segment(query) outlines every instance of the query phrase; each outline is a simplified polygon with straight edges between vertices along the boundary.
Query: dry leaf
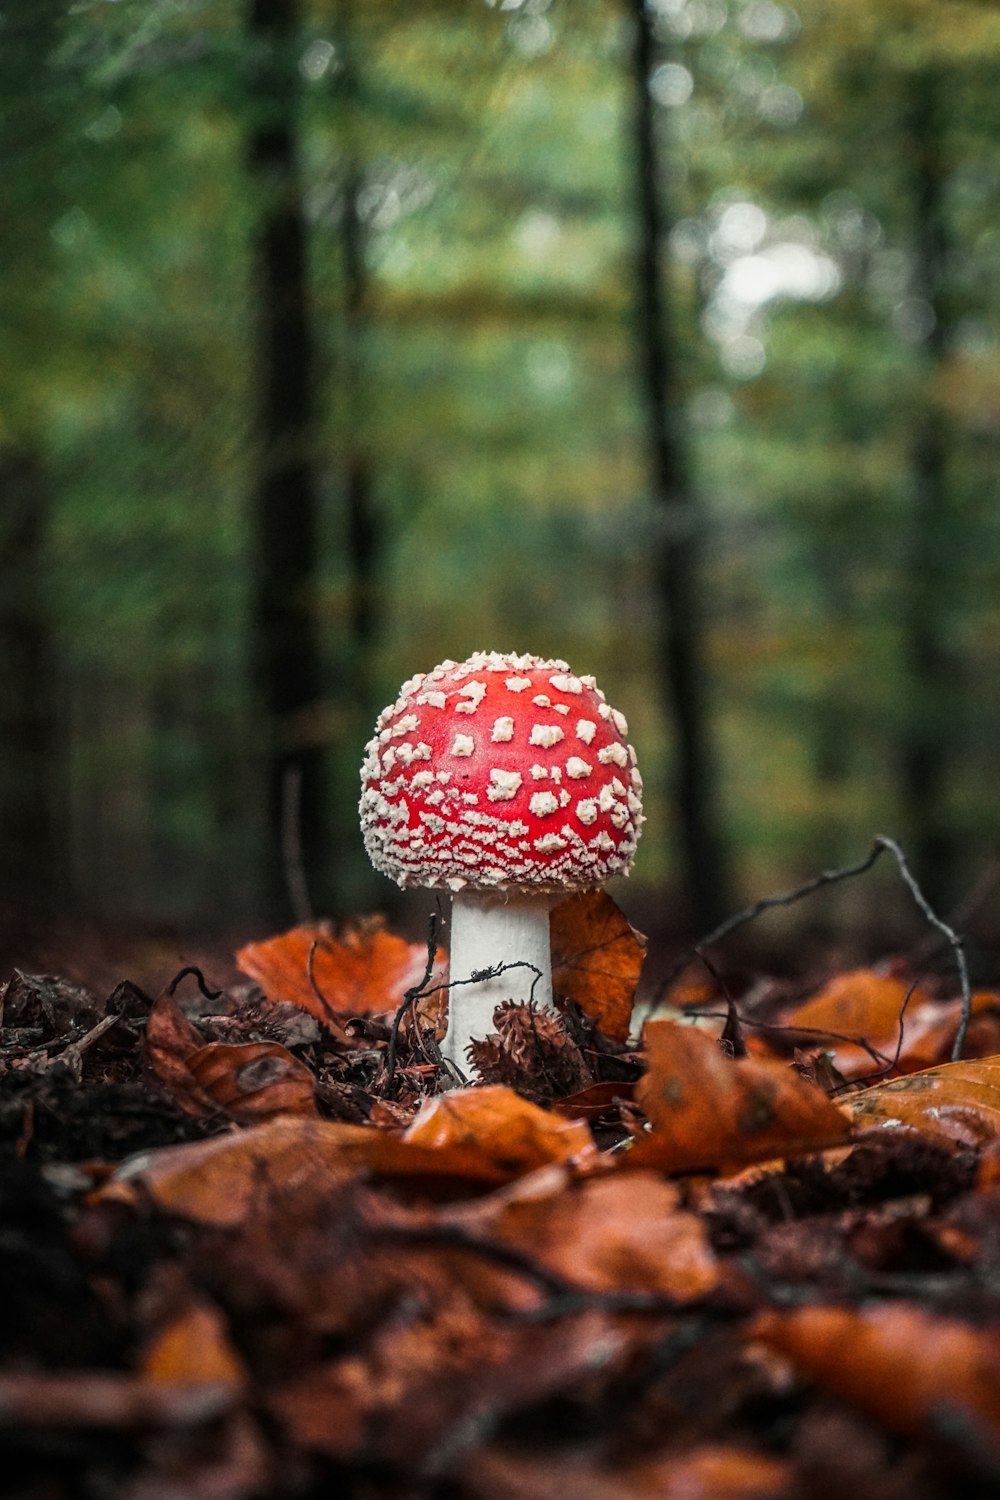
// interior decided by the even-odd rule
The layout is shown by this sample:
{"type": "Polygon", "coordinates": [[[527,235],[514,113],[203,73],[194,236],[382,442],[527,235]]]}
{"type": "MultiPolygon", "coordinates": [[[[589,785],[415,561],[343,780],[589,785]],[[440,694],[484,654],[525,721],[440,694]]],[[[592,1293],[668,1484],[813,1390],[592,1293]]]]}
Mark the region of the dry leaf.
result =
{"type": "MultiPolygon", "coordinates": [[[[514,1160],[486,1135],[479,1136],[471,1129],[448,1142],[432,1143],[402,1139],[386,1131],[283,1114],[265,1124],[198,1142],[144,1153],[126,1162],[95,1195],[95,1200],[133,1202],[146,1195],[166,1211],[207,1225],[236,1226],[243,1224],[262,1194],[289,1192],[317,1196],[353,1175],[392,1179],[426,1179],[465,1195],[470,1186],[502,1183],[538,1164],[543,1134],[537,1131],[532,1161],[514,1160]]],[[[586,1125],[561,1120],[563,1156],[594,1148],[586,1125]]],[[[552,1129],[552,1152],[560,1138],[552,1129]]],[[[529,1155],[526,1131],[523,1155],[529,1155]]]]}
{"type": "Polygon", "coordinates": [[[604,1369],[626,1343],[606,1313],[590,1311],[549,1324],[500,1326],[488,1322],[455,1290],[444,1305],[387,1322],[363,1351],[309,1370],[273,1394],[269,1403],[296,1443],[344,1462],[432,1470],[449,1463],[509,1414],[561,1392],[595,1370],[604,1369]]]}
{"type": "Polygon", "coordinates": [[[246,1378],[245,1370],[230,1341],[225,1324],[218,1310],[209,1303],[193,1301],[163,1327],[146,1347],[141,1364],[142,1375],[155,1383],[176,1386],[215,1385],[220,1386],[243,1385],[246,1378]]]}
{"type": "MultiPolygon", "coordinates": [[[[406,991],[420,982],[427,964],[427,945],[411,943],[387,931],[378,919],[369,919],[346,926],[336,938],[320,925],[301,926],[267,940],[245,946],[235,955],[240,969],[259,984],[270,999],[292,1003],[322,1021],[340,1023],[352,1017],[384,1014],[397,1011],[406,991]],[[310,982],[310,952],[312,956],[312,978],[310,982]]],[[[439,950],[435,983],[440,981],[444,955],[439,950]]]]}
{"type": "Polygon", "coordinates": [[[962,1145],[979,1146],[1000,1136],[1000,1057],[946,1064],[871,1087],[845,1100],[856,1127],[877,1126],[884,1130],[894,1126],[914,1128],[962,1145]]]}
{"type": "Polygon", "coordinates": [[[628,1037],[635,994],[645,953],[646,938],[634,930],[610,896],[602,890],[586,890],[555,906],[550,917],[553,987],[556,993],[575,1001],[609,1039],[622,1042],[628,1037]]]}
{"type": "Polygon", "coordinates": [[[175,997],[165,991],[156,1000],[150,1011],[145,1032],[145,1052],[152,1070],[169,1091],[175,1103],[187,1113],[200,1117],[214,1113],[216,1108],[210,1096],[197,1084],[188,1065],[188,1059],[203,1047],[205,1040],[183,1013],[175,997]]]}
{"type": "Polygon", "coordinates": [[[472,1500],[774,1500],[782,1494],[790,1473],[787,1462],[745,1449],[706,1445],[688,1452],[637,1465],[617,1464],[612,1468],[600,1467],[595,1461],[562,1453],[512,1452],[489,1448],[476,1451],[462,1466],[463,1493],[468,1492],[472,1500]]]}
{"type": "Polygon", "coordinates": [[[223,1110],[242,1123],[256,1123],[280,1113],[314,1113],[314,1078],[310,1070],[279,1043],[206,1044],[196,1027],[185,1017],[173,995],[164,992],[154,1003],[147,1024],[145,1046],[151,1067],[181,1109],[197,1117],[209,1117],[223,1110]]]}
{"type": "Polygon", "coordinates": [[[404,1136],[404,1142],[441,1150],[462,1147],[493,1163],[507,1178],[518,1176],[550,1162],[592,1163],[598,1155],[589,1127],[582,1121],[566,1119],[550,1114],[501,1084],[455,1091],[425,1102],[404,1136]]]}
{"type": "MultiPolygon", "coordinates": [[[[816,995],[781,1016],[788,1027],[831,1032],[863,1039],[888,1061],[895,1057],[899,1046],[898,1071],[906,1073],[929,1067],[947,1055],[956,1032],[960,1014],[960,1000],[942,1004],[898,977],[882,975],[871,969],[860,969],[834,975],[816,995]]],[[[830,1053],[836,1070],[846,1079],[862,1077],[878,1067],[870,1053],[856,1043],[812,1037],[804,1038],[808,1046],[821,1046],[830,1053]]],[[[974,995],[974,1012],[996,1003],[996,995],[984,992],[974,995]]]]}
{"type": "Polygon", "coordinates": [[[682,1302],[702,1297],[718,1283],[719,1274],[702,1219],[683,1208],[677,1186],[654,1174],[618,1174],[576,1180],[561,1167],[547,1167],[478,1202],[442,1211],[441,1218],[522,1249],[532,1259],[576,1285],[597,1292],[653,1293],[682,1302]]]}
{"type": "Polygon", "coordinates": [[[187,1058],[187,1065],[198,1086],[217,1104],[243,1123],[254,1123],[281,1113],[315,1114],[315,1079],[310,1069],[278,1042],[235,1044],[210,1043],[187,1058]]]}
{"type": "Polygon", "coordinates": [[[751,1325],[753,1334],[789,1357],[800,1371],[902,1433],[917,1435],[933,1431],[936,1423],[946,1435],[949,1411],[956,1411],[988,1426],[993,1437],[1000,1437],[1000,1337],[993,1331],[987,1331],[904,1304],[896,1303],[856,1310],[840,1307],[816,1306],[762,1313],[751,1325]]]}
{"type": "Polygon", "coordinates": [[[653,1127],[623,1160],[627,1166],[649,1166],[672,1171],[724,1168],[777,1157],[800,1155],[839,1143],[849,1135],[849,1120],[823,1093],[783,1063],[752,1058],[735,1061],[725,1056],[716,1041],[695,1028],[663,1020],[650,1022],[644,1030],[649,1070],[637,1087],[637,1099],[653,1127]]]}

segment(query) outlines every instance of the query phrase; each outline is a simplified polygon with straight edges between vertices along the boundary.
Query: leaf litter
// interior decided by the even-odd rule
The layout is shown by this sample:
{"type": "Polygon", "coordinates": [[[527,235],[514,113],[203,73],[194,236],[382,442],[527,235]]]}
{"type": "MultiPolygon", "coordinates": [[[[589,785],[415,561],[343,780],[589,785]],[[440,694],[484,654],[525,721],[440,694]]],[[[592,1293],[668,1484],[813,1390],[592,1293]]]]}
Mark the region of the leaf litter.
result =
{"type": "Polygon", "coordinates": [[[575,898],[552,915],[556,1012],[507,1002],[473,1055],[480,1081],[448,1089],[438,1053],[446,1011],[445,956],[436,946],[406,943],[375,920],[294,929],[240,950],[241,979],[216,990],[199,968],[184,969],[154,997],[125,981],[107,999],[73,981],[17,972],[4,985],[0,1069],[0,1265],[9,1311],[0,1329],[0,1446],[12,1496],[231,1499],[340,1493],[364,1500],[616,1500],[852,1496],[925,1500],[996,1494],[1000,1483],[1000,1092],[1000,995],[983,989],[968,997],[901,962],[794,987],[686,970],[637,1038],[630,1029],[645,942],[604,894],[575,898]],[[970,1022],[962,1061],[948,1062],[962,1021],[970,1022]]]}

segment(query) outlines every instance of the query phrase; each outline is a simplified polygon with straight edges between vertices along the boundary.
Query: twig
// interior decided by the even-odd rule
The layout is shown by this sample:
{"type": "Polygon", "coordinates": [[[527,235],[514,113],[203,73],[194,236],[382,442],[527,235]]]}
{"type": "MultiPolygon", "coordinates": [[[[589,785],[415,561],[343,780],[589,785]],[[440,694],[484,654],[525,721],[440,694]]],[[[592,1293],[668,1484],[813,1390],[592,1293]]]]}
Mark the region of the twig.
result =
{"type": "Polygon", "coordinates": [[[971,1016],[971,990],[963,942],[958,934],[933,911],[919,887],[908,866],[902,851],[897,843],[888,837],[881,836],[876,842],[891,852],[896,861],[900,874],[911,893],[918,908],[930,924],[940,932],[952,949],[960,980],[962,1003],[961,1016],[950,1058],[954,1062],[960,1061],[971,1016]]]}
{"type": "Polygon", "coordinates": [[[219,999],[223,995],[223,990],[210,990],[202,971],[197,965],[188,965],[181,969],[174,977],[167,987],[166,993],[171,997],[181,982],[187,977],[191,976],[195,978],[199,989],[204,998],[212,1000],[219,999]]]}
{"type": "Polygon", "coordinates": [[[323,940],[321,935],[313,939],[307,952],[306,967],[307,977],[313,992],[323,1009],[325,1019],[324,1023],[338,1041],[347,1046],[349,1039],[347,1033],[332,1005],[321,989],[315,976],[314,968],[316,951],[323,940]]]}
{"type": "MultiPolygon", "coordinates": [[[[951,1054],[951,1061],[961,1060],[971,1013],[971,991],[963,942],[958,934],[933,911],[910,870],[902,850],[896,841],[880,834],[874,840],[868,855],[856,864],[831,871],[824,871],[790,891],[761,899],[723,921],[689,951],[702,959],[704,949],[714,946],[735,931],[751,922],[767,910],[791,905],[822,888],[866,873],[886,851],[892,855],[900,875],[925,919],[936,929],[952,948],[958,973],[961,993],[961,1016],[951,1054]]],[[[686,965],[688,958],[686,954],[663,978],[658,990],[658,998],[662,998],[669,986],[686,965]]]]}
{"type": "Polygon", "coordinates": [[[439,914],[435,909],[429,914],[427,940],[427,958],[424,972],[419,982],[404,993],[404,998],[395,1015],[390,1033],[387,1055],[386,1089],[392,1086],[395,1074],[399,1034],[404,1016],[417,1000],[432,991],[428,991],[427,987],[432,976],[437,956],[437,937],[439,914]]]}
{"type": "Polygon", "coordinates": [[[48,1057],[42,1052],[34,1054],[28,1061],[31,1072],[45,1072],[60,1064],[68,1067],[73,1077],[79,1082],[82,1069],[82,1055],[122,1018],[118,1012],[107,1015],[79,1039],[70,1043],[55,1055],[48,1057]]]}
{"type": "Polygon", "coordinates": [[[283,872],[291,910],[297,925],[314,925],[315,917],[308,890],[303,854],[301,832],[302,772],[301,765],[293,764],[285,769],[282,784],[281,809],[281,841],[283,872]]]}

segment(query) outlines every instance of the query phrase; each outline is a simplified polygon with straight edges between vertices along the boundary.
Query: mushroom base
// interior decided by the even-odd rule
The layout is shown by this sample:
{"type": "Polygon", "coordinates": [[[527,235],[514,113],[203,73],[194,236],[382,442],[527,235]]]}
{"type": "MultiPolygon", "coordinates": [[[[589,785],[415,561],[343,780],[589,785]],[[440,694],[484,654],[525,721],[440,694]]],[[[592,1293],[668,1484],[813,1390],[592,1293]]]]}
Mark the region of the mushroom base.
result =
{"type": "Polygon", "coordinates": [[[467,1049],[472,1039],[481,1039],[493,1029],[493,1012],[504,1000],[529,1001],[550,1009],[552,1005],[549,911],[554,899],[544,895],[488,897],[481,893],[456,895],[452,903],[449,974],[449,1021],[442,1047],[443,1056],[463,1071],[468,1069],[467,1049]],[[490,976],[467,984],[472,975],[488,972],[490,976]]]}

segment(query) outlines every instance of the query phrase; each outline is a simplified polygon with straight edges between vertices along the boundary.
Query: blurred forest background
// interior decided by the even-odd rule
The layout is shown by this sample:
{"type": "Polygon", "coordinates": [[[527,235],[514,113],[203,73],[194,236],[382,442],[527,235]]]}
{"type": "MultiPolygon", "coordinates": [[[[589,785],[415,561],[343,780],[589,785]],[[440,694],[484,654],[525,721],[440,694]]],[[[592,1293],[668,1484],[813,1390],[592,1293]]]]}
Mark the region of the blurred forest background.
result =
{"type": "MultiPolygon", "coordinates": [[[[648,820],[627,905],[677,932],[703,928],[735,905],[865,852],[875,832],[900,837],[929,896],[947,910],[987,868],[1000,830],[1000,211],[1000,9],[984,0],[327,0],[6,0],[0,21],[0,893],[9,923],[81,920],[207,931],[291,922],[282,843],[299,826],[307,890],[320,913],[393,908],[394,891],[368,868],[357,830],[358,765],[373,719],[407,675],[478,649],[533,651],[593,672],[630,721],[647,784],[648,820]]],[[[871,886],[854,907],[879,920],[871,886]]]]}

